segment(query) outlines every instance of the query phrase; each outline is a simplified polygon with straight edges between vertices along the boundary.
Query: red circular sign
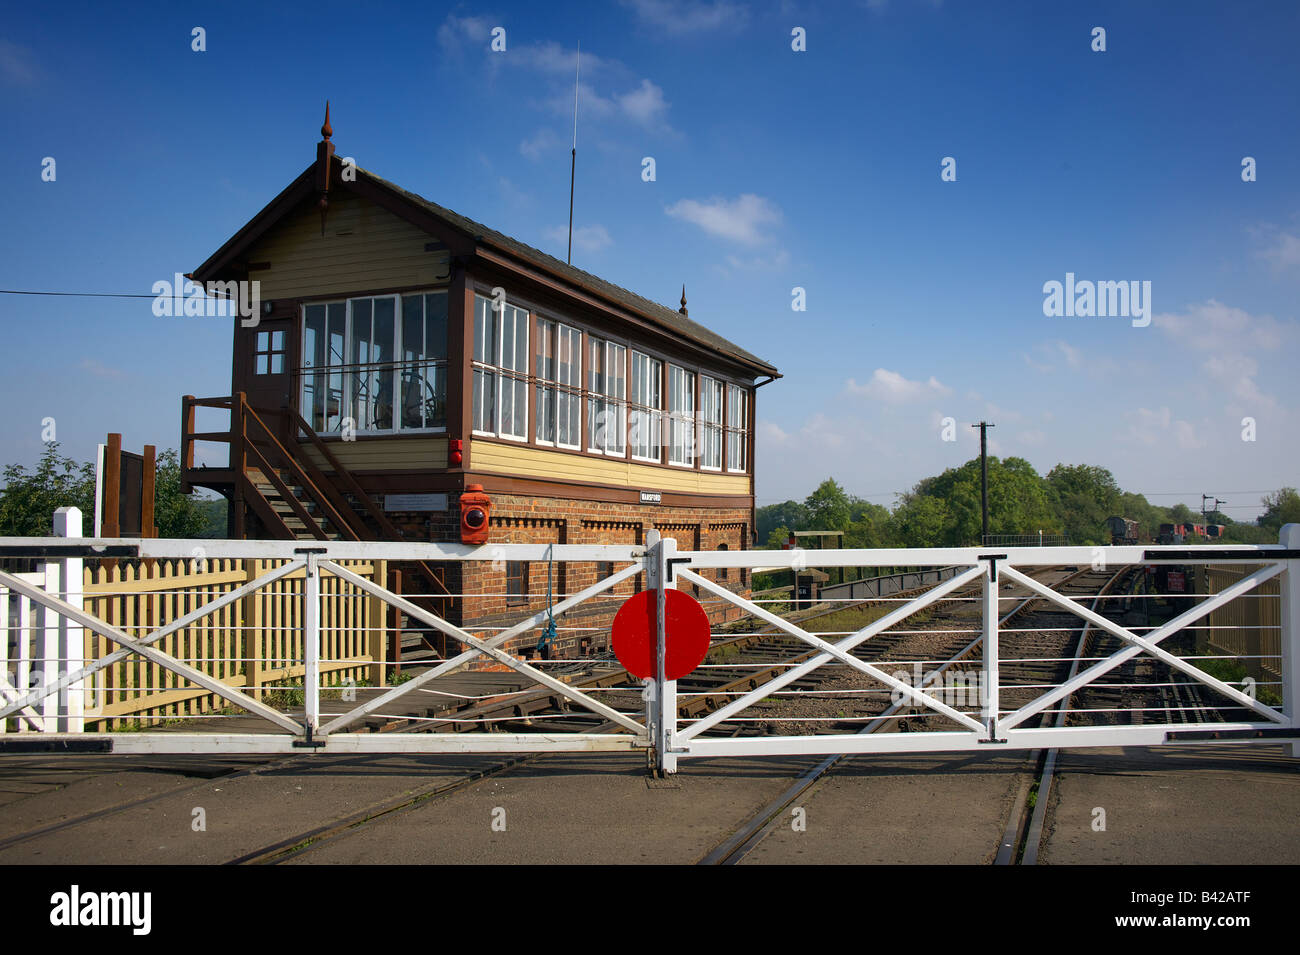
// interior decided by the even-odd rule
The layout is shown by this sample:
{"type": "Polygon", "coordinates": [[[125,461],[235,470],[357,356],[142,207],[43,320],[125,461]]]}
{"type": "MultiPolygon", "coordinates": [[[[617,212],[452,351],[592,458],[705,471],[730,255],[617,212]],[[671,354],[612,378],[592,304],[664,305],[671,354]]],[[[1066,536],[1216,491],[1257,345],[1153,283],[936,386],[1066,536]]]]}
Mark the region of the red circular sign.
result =
{"type": "MultiPolygon", "coordinates": [[[[710,641],[710,626],[707,614],[699,602],[680,590],[668,589],[665,593],[665,674],[667,680],[676,680],[691,673],[706,657],[710,641]]],[[[656,614],[657,592],[649,589],[630,597],[618,611],[613,622],[613,649],[619,661],[631,673],[640,679],[654,678],[656,674],[655,654],[657,638],[656,614]]]]}

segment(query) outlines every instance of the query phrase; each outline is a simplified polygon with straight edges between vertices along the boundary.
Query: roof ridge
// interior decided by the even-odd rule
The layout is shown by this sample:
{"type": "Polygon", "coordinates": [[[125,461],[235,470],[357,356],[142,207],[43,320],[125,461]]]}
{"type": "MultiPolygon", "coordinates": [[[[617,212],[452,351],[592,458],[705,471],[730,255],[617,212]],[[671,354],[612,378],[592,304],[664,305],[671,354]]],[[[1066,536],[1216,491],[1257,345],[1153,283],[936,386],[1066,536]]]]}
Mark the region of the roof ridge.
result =
{"type": "Polygon", "coordinates": [[[562,275],[569,273],[569,277],[582,276],[599,292],[617,301],[625,297],[624,304],[642,312],[668,329],[685,333],[698,342],[765,369],[779,377],[774,365],[756,356],[703,325],[676,310],[561,260],[535,247],[420,195],[357,165],[356,171],[423,206],[479,240],[495,236],[499,241],[495,243],[526,258],[535,257],[535,263],[562,275]]]}

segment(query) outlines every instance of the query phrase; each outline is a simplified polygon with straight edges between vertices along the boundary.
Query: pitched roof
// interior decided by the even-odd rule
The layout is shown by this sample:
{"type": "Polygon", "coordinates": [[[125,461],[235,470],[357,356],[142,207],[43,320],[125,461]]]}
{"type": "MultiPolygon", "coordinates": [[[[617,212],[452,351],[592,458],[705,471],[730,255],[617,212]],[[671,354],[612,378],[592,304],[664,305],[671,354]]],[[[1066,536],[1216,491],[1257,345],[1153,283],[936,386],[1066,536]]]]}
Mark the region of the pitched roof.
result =
{"type": "Polygon", "coordinates": [[[652,301],[585,271],[574,267],[548,254],[411,192],[370,172],[357,167],[356,171],[381,186],[399,195],[480,242],[517,257],[616,303],[686,338],[733,357],[773,377],[781,377],[774,366],[677,311],[652,301]]]}

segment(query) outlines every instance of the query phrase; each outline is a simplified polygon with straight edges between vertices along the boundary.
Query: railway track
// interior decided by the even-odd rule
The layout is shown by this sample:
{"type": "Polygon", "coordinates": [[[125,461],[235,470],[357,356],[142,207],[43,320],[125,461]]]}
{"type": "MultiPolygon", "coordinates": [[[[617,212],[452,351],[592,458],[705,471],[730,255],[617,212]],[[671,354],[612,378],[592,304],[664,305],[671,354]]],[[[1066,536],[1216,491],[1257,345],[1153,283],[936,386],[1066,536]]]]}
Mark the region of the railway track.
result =
{"type": "MultiPolygon", "coordinates": [[[[999,620],[999,630],[1020,617],[1020,626],[999,635],[1006,662],[1001,668],[1000,698],[1005,708],[1014,708],[1041,692],[1042,684],[1058,683],[1070,677],[1080,655],[1089,630],[1088,625],[1072,614],[1054,609],[1030,611],[1042,598],[1028,598],[999,620]]],[[[785,824],[791,807],[852,756],[829,756],[807,770],[784,792],[754,815],[698,862],[703,865],[734,865],[742,861],[777,827],[785,824]]],[[[993,857],[997,864],[1018,861],[1037,817],[1041,833],[1041,817],[1032,813],[1046,805],[1046,792],[1050,784],[1050,766],[1045,770],[1035,751],[1027,758],[1037,765],[1032,779],[1022,781],[1006,828],[993,857]]],[[[1079,571],[1056,584],[1062,594],[1103,594],[1133,571],[1125,568],[1113,573],[1079,571]]],[[[974,655],[978,639],[959,649],[950,667],[962,666],[961,661],[974,655]]],[[[862,731],[875,732],[892,721],[878,717],[862,731]]],[[[1055,717],[1045,713],[1042,720],[1055,717]]]]}
{"type": "MultiPolygon", "coordinates": [[[[286,862],[383,819],[391,818],[464,790],[492,776],[547,758],[544,754],[492,760],[453,779],[443,779],[380,801],[348,815],[306,828],[228,860],[227,864],[277,864],[286,862]]],[[[698,683],[679,682],[684,718],[710,711],[744,689],[791,665],[794,641],[771,628],[718,642],[721,647],[734,647],[744,658],[716,668],[698,683]]],[[[937,605],[928,629],[883,633],[860,647],[862,659],[896,662],[903,656],[940,660],[958,656],[947,668],[967,667],[979,640],[970,641],[957,625],[970,617],[970,598],[959,591],[937,605]]],[[[412,721],[422,730],[446,732],[462,720],[497,721],[496,728],[541,731],[552,728],[574,731],[573,720],[587,717],[565,711],[564,701],[547,689],[538,693],[512,694],[462,707],[442,719],[412,721]]],[[[783,818],[784,809],[826,777],[843,758],[835,756],[808,767],[777,800],[749,820],[701,860],[713,864],[733,864],[744,858],[783,818]]],[[[1015,660],[1004,667],[1004,682],[1013,683],[1048,680],[1044,659],[1059,649],[1042,635],[1049,628],[1029,611],[1038,598],[1025,599],[1000,620],[1003,626],[1019,620],[1015,660]]],[[[0,850],[188,790],[183,789],[131,801],[0,840],[0,850]]],[[[903,706],[882,704],[866,713],[868,732],[887,731],[935,718],[910,715],[903,706]]],[[[639,684],[629,686],[625,670],[575,677],[574,686],[617,690],[622,683],[639,704],[639,684]]],[[[239,772],[228,779],[319,761],[319,757],[293,756],[239,772]]],[[[839,607],[804,613],[797,619],[804,625],[844,612],[839,607]]],[[[822,684],[810,679],[786,687],[793,694],[817,694],[822,684]]],[[[855,721],[831,722],[829,732],[862,732],[862,716],[855,721]]],[[[1083,587],[1097,587],[1095,576],[1085,571],[1065,578],[1083,587]]],[[[759,723],[715,728],[720,732],[766,732],[759,723]]],[[[592,714],[590,731],[601,730],[600,718],[592,714]]],[[[394,731],[388,725],[371,727],[372,731],[394,731]]],[[[197,790],[212,781],[206,780],[190,788],[197,790]]],[[[606,699],[613,706],[624,708],[616,699],[606,699]]]]}

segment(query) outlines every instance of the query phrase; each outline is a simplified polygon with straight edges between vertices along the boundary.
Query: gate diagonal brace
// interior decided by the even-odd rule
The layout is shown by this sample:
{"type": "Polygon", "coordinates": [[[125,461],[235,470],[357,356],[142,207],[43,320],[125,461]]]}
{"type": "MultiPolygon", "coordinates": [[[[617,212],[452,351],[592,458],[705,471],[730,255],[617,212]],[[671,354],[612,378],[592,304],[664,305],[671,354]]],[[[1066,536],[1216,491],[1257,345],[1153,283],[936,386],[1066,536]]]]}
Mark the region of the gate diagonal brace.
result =
{"type": "MultiPolygon", "coordinates": [[[[240,595],[241,591],[257,589],[250,584],[192,612],[142,639],[135,639],[120,630],[58,598],[8,573],[0,572],[0,584],[23,595],[84,628],[100,634],[123,647],[93,665],[29,692],[25,697],[0,708],[0,718],[7,717],[20,709],[80,680],[119,659],[136,652],[151,662],[179,675],[208,691],[274,724],[296,736],[304,727],[273,708],[153,647],[151,643],[199,618],[240,595]]],[[[287,567],[252,582],[259,587],[289,572],[287,567]]]]}
{"type": "MultiPolygon", "coordinates": [[[[327,723],[320,731],[325,736],[381,708],[391,701],[462,665],[479,654],[486,655],[638,735],[645,733],[645,727],[616,710],[498,649],[500,645],[544,621],[546,610],[484,641],[372,582],[349,571],[332,561],[321,561],[322,568],[417,619],[460,641],[469,644],[471,648],[431,669],[405,684],[390,690],[327,723]]],[[[551,611],[561,613],[578,603],[640,572],[641,568],[636,563],[556,605],[551,611]]]]}
{"type": "Polygon", "coordinates": [[[1046,587],[1012,568],[1004,568],[1005,573],[1018,583],[1117,638],[1127,645],[1060,686],[1043,694],[1000,721],[1004,728],[1013,728],[1042,710],[1145,651],[1153,657],[1205,684],[1243,707],[1254,711],[1275,723],[1284,722],[1285,715],[1261,703],[1156,645],[1167,637],[1282,571],[1284,565],[1274,564],[1238,581],[1215,596],[1197,605],[1143,637],[1046,587]]]}

